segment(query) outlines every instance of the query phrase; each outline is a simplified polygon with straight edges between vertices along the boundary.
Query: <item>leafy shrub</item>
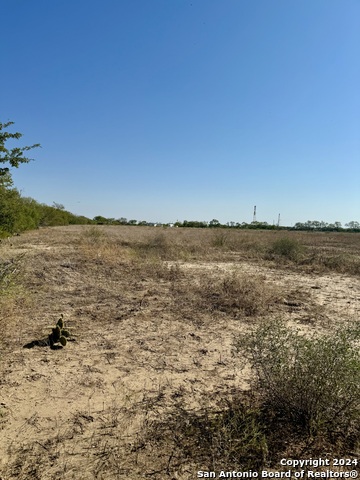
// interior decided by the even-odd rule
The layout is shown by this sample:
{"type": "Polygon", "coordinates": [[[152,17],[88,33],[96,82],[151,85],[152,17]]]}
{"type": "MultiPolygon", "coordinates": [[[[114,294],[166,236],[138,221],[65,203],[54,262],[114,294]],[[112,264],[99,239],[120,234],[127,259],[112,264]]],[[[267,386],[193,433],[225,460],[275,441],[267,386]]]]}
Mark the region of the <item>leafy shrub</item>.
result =
{"type": "Polygon", "coordinates": [[[256,381],[265,405],[273,414],[294,427],[301,429],[309,435],[322,435],[331,438],[339,437],[360,439],[360,359],[358,347],[360,336],[360,322],[345,327],[343,326],[328,334],[309,339],[286,327],[282,321],[263,323],[252,334],[238,338],[236,345],[237,351],[242,350],[251,361],[256,373],[256,381]]]}

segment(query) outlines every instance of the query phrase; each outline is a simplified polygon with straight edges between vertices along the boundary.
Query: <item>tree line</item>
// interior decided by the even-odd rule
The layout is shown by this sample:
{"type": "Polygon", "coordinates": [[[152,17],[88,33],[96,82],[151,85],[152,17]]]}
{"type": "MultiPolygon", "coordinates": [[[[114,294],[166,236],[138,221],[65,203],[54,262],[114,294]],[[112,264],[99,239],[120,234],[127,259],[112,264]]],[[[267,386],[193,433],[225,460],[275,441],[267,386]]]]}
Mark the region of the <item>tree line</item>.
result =
{"type": "Polygon", "coordinates": [[[101,216],[97,216],[93,218],[93,223],[100,225],[119,225],[140,226],[173,227],[198,228],[223,228],[246,229],[273,230],[292,230],[315,231],[345,231],[360,232],[360,223],[356,221],[352,221],[347,223],[344,228],[340,222],[328,223],[321,221],[308,221],[303,223],[298,222],[293,226],[281,226],[257,221],[249,223],[243,222],[242,223],[231,221],[223,224],[216,219],[209,221],[190,221],[186,220],[182,221],[177,221],[173,223],[149,222],[145,221],[129,220],[123,217],[118,219],[112,218],[108,218],[101,216]]]}
{"type": "Polygon", "coordinates": [[[308,221],[304,223],[298,222],[292,227],[287,227],[261,222],[241,223],[232,221],[225,224],[216,219],[209,221],[177,221],[173,223],[156,223],[143,220],[139,221],[134,219],[128,220],[123,217],[118,219],[105,217],[100,215],[96,216],[92,219],[74,214],[65,210],[64,206],[54,202],[52,206],[40,203],[30,197],[22,197],[20,193],[13,185],[10,168],[17,168],[22,164],[31,161],[27,156],[27,152],[40,146],[40,144],[22,147],[7,148],[7,141],[18,140],[23,136],[18,132],[12,133],[8,131],[14,122],[0,123],[0,164],[4,165],[0,170],[0,237],[6,236],[41,227],[80,224],[117,225],[144,226],[180,227],[195,228],[219,228],[283,230],[326,231],[345,231],[360,232],[360,222],[352,221],[345,225],[346,229],[339,222],[329,223],[322,221],[308,221]]]}

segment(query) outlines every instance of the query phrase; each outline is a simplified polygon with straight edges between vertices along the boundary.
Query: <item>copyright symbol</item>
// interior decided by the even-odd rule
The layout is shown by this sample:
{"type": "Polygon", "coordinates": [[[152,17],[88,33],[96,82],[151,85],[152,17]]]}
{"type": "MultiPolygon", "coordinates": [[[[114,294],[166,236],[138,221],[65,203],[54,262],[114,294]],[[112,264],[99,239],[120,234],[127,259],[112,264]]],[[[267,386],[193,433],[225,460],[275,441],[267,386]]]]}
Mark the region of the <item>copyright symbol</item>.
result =
{"type": "Polygon", "coordinates": [[[358,476],[358,471],[356,470],[352,470],[350,473],[350,478],[357,478],[358,476]]]}

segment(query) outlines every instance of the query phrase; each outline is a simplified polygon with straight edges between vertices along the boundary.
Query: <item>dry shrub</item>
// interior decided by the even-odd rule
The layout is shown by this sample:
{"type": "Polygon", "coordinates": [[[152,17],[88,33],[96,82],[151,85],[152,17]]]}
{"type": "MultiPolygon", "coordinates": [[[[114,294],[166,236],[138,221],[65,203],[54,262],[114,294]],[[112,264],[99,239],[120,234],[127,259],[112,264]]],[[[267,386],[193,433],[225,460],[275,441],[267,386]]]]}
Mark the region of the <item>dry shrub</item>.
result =
{"type": "Polygon", "coordinates": [[[188,319],[193,322],[201,324],[218,315],[226,315],[234,318],[253,317],[264,315],[277,304],[281,302],[280,291],[266,283],[264,278],[260,276],[254,276],[250,277],[239,273],[227,273],[220,277],[196,277],[181,269],[181,275],[176,277],[176,281],[172,282],[171,289],[174,313],[184,319],[188,319]]]}
{"type": "Polygon", "coordinates": [[[358,275],[360,274],[360,260],[359,256],[352,255],[344,253],[336,254],[329,254],[325,255],[320,253],[315,255],[312,263],[322,269],[334,271],[341,273],[345,273],[349,274],[358,275]]]}
{"type": "Polygon", "coordinates": [[[292,238],[286,237],[275,240],[268,249],[266,257],[270,259],[285,259],[294,261],[298,261],[304,249],[298,240],[292,238]]]}
{"type": "Polygon", "coordinates": [[[86,228],[80,236],[78,240],[78,246],[80,254],[87,260],[109,264],[109,266],[115,266],[119,264],[119,262],[131,257],[131,251],[106,232],[107,231],[100,226],[92,226],[86,228]]]}
{"type": "MultiPolygon", "coordinates": [[[[333,237],[326,237],[322,238],[313,233],[302,239],[303,241],[307,240],[309,247],[300,242],[298,238],[290,237],[282,237],[273,242],[267,247],[263,258],[277,262],[281,266],[286,263],[295,265],[297,269],[305,270],[326,271],[335,271],[341,273],[346,273],[352,275],[358,275],[360,272],[360,260],[359,253],[354,249],[352,244],[350,244],[351,250],[347,251],[342,251],[339,244],[332,245],[330,242],[333,237]],[[312,245],[311,241],[315,242],[312,245]]],[[[342,248],[346,247],[343,244],[342,248]]]]}
{"type": "Polygon", "coordinates": [[[104,241],[107,237],[102,229],[98,227],[94,226],[90,226],[85,229],[82,235],[83,239],[88,242],[94,244],[98,244],[104,241]]]}
{"type": "Polygon", "coordinates": [[[186,236],[178,235],[179,236],[170,235],[170,231],[164,231],[148,237],[141,241],[134,241],[130,246],[137,257],[142,259],[149,258],[157,258],[165,261],[176,261],[180,260],[185,261],[197,258],[205,258],[207,255],[209,250],[206,244],[202,243],[197,237],[186,238],[186,236]]]}
{"type": "Polygon", "coordinates": [[[164,280],[172,282],[176,282],[178,280],[183,277],[183,272],[179,264],[175,263],[170,265],[163,261],[158,257],[149,256],[151,257],[139,258],[137,257],[133,258],[129,264],[129,268],[131,269],[133,275],[137,278],[149,278],[157,280],[164,280]]]}
{"type": "Polygon", "coordinates": [[[199,285],[194,287],[194,292],[197,298],[197,302],[199,307],[208,311],[217,311],[226,313],[235,317],[244,316],[254,316],[263,314],[277,301],[278,297],[274,287],[270,287],[261,276],[249,276],[245,274],[235,273],[228,273],[224,277],[216,279],[206,278],[202,278],[199,285]]]}
{"type": "Polygon", "coordinates": [[[220,230],[215,233],[212,240],[212,245],[215,247],[219,247],[223,248],[229,246],[230,238],[229,233],[225,230],[220,230]]]}
{"type": "Polygon", "coordinates": [[[343,448],[353,448],[360,443],[360,358],[359,354],[360,322],[339,327],[330,333],[309,338],[287,327],[282,320],[264,322],[252,333],[240,336],[236,343],[236,350],[250,360],[255,370],[255,389],[261,395],[263,406],[277,423],[299,431],[308,439],[319,437],[325,440],[330,440],[332,444],[343,444],[343,448]]]}
{"type": "Polygon", "coordinates": [[[142,258],[157,257],[163,259],[168,259],[171,247],[164,233],[161,232],[151,237],[145,241],[134,244],[133,247],[135,251],[141,259],[142,258]]]}
{"type": "Polygon", "coordinates": [[[31,297],[24,290],[22,283],[23,278],[22,271],[22,263],[24,255],[21,255],[10,260],[2,261],[0,263],[0,329],[1,331],[0,342],[4,344],[14,329],[16,330],[16,325],[18,321],[18,317],[20,310],[27,307],[31,302],[31,297]]]}
{"type": "Polygon", "coordinates": [[[17,258],[14,258],[10,260],[6,260],[0,261],[0,295],[5,295],[11,292],[12,288],[15,287],[18,276],[19,278],[20,268],[20,264],[23,254],[17,258]]]}

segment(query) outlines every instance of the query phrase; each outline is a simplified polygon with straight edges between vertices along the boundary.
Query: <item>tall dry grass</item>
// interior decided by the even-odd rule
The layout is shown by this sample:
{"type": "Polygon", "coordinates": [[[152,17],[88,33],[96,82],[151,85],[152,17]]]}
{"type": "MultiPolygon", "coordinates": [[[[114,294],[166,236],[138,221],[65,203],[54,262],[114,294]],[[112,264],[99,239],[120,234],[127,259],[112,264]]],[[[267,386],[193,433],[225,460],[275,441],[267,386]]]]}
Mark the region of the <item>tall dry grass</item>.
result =
{"type": "Polygon", "coordinates": [[[290,268],[295,268],[300,271],[334,271],[358,276],[360,272],[360,248],[359,235],[352,233],[325,232],[263,231],[223,229],[170,228],[152,227],[108,226],[82,227],[81,242],[92,248],[98,245],[98,253],[110,257],[115,250],[117,256],[126,256],[130,258],[155,259],[174,261],[220,261],[229,262],[245,260],[253,262],[269,263],[269,265],[290,268]]]}

